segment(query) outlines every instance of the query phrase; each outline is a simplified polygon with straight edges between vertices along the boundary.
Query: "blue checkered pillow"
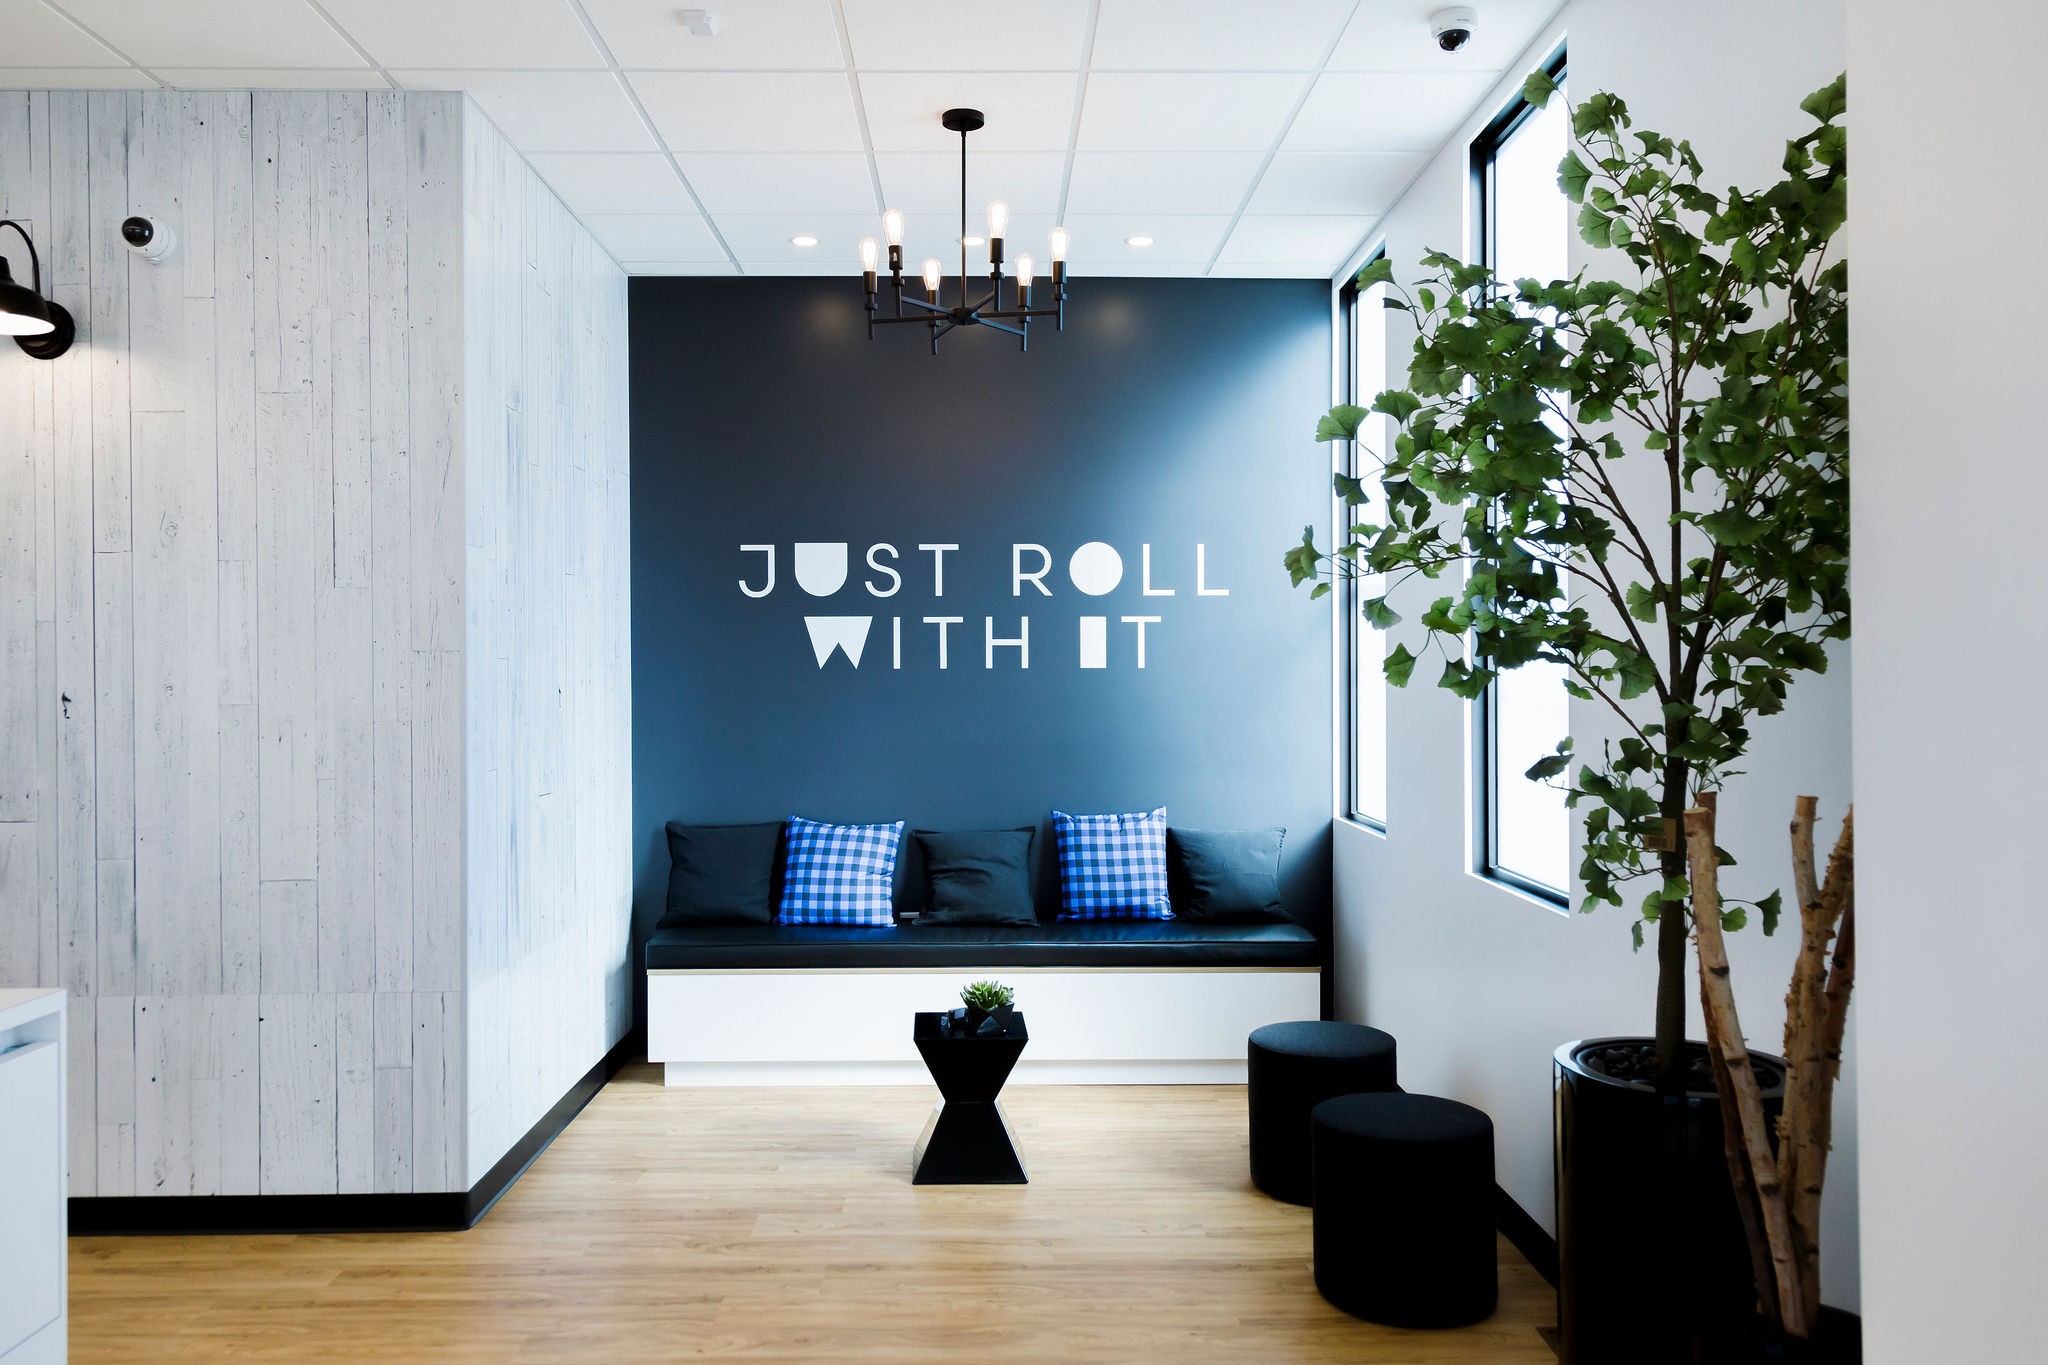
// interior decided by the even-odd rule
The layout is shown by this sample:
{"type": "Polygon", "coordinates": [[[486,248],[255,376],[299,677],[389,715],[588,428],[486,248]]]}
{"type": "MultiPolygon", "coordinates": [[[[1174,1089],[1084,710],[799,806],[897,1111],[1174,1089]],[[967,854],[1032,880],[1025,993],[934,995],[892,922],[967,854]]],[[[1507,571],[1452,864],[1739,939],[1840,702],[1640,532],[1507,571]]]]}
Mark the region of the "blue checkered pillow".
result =
{"type": "Polygon", "coordinates": [[[1164,806],[1147,813],[1076,815],[1053,811],[1061,879],[1061,920],[1173,919],[1168,890],[1166,851],[1167,815],[1164,806]]]}
{"type": "Polygon", "coordinates": [[[886,824],[834,825],[793,817],[788,822],[784,886],[779,907],[780,923],[893,926],[893,879],[904,821],[886,824]]]}

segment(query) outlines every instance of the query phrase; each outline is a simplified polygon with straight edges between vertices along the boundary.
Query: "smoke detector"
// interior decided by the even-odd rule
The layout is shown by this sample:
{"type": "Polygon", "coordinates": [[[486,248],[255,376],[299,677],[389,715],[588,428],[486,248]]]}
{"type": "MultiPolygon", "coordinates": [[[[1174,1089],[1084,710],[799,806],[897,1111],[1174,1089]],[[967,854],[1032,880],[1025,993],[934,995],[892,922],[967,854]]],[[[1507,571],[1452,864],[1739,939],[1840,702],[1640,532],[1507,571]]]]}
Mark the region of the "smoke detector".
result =
{"type": "Polygon", "coordinates": [[[699,37],[708,37],[715,36],[719,20],[715,13],[702,9],[685,9],[680,12],[680,22],[691,35],[699,37]]]}

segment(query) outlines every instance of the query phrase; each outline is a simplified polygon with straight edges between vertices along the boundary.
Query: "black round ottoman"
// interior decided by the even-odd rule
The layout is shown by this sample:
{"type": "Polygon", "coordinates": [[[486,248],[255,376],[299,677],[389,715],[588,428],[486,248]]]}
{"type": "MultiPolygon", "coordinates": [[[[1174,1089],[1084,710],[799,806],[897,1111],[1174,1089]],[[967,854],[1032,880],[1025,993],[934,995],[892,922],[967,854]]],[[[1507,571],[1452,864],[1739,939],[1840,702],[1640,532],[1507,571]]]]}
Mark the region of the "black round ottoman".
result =
{"type": "Polygon", "coordinates": [[[1403,1327],[1452,1327],[1478,1322],[1495,1312],[1498,1291],[1497,1276],[1493,1127],[1486,1113],[1457,1101],[1414,1093],[1347,1095],[1318,1104],[1311,1118],[1314,1180],[1313,1247],[1315,1285],[1330,1303],[1362,1319],[1403,1327]]]}
{"type": "Polygon", "coordinates": [[[1275,1199],[1309,1205],[1313,1188],[1310,1159],[1309,1115],[1318,1103],[1339,1095],[1396,1089],[1396,1045],[1393,1036],[1370,1027],[1333,1021],[1301,1021],[1264,1025],[1249,1034],[1247,1084],[1251,1178],[1257,1187],[1275,1199]]]}

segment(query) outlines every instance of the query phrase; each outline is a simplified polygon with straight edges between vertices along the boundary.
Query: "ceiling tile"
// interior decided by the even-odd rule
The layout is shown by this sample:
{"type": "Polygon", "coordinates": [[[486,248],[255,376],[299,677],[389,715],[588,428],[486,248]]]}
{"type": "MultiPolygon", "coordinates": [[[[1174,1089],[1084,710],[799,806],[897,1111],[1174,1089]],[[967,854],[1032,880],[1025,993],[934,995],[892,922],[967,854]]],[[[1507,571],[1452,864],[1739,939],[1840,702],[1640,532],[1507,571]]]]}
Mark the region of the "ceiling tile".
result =
{"type": "Polygon", "coordinates": [[[847,284],[841,305],[851,318],[859,318],[863,307],[857,265],[850,270],[844,266],[818,260],[767,260],[763,261],[741,261],[740,272],[750,277],[818,277],[845,276],[847,284]]]}
{"type": "Polygon", "coordinates": [[[826,273],[843,273],[853,278],[859,274],[858,242],[865,236],[880,237],[880,224],[877,215],[777,213],[769,214],[721,214],[716,217],[717,226],[738,259],[749,268],[763,263],[822,264],[831,267],[826,273]],[[818,238],[818,245],[807,248],[796,247],[789,239],[800,234],[818,238]]]}
{"type": "Polygon", "coordinates": [[[297,68],[361,67],[365,65],[349,44],[301,0],[284,0],[252,5],[236,0],[187,0],[179,4],[139,3],[135,0],[63,0],[66,11],[130,58],[146,66],[297,68]]]}
{"type": "Polygon", "coordinates": [[[1303,88],[1304,76],[1278,73],[1097,73],[1088,79],[1077,148],[1090,151],[1209,150],[1268,150],[1303,88]]]}
{"type": "Polygon", "coordinates": [[[1080,152],[1075,155],[1067,209],[1075,213],[1115,213],[1135,211],[1174,213],[1236,213],[1264,157],[1262,152],[1080,152]]]}
{"type": "Polygon", "coordinates": [[[848,82],[843,73],[727,72],[671,73],[633,71],[628,78],[671,149],[722,152],[751,151],[798,152],[859,151],[863,148],[848,82]]]}
{"type": "Polygon", "coordinates": [[[369,68],[338,69],[296,69],[155,67],[154,72],[174,89],[205,91],[266,90],[385,90],[390,87],[381,74],[369,68]]]}
{"type": "Polygon", "coordinates": [[[695,207],[666,157],[656,153],[540,153],[526,158],[578,217],[593,214],[694,213],[695,207]]]}
{"type": "Polygon", "coordinates": [[[621,262],[622,267],[630,276],[730,276],[738,274],[738,269],[728,262],[676,262],[654,261],[650,262],[621,262]]]}
{"type": "MultiPolygon", "coordinates": [[[[1053,213],[1057,208],[1065,164],[1063,152],[982,152],[971,150],[968,161],[968,204],[971,215],[980,216],[990,200],[1001,199],[1017,212],[1053,213]]],[[[957,210],[960,203],[960,164],[956,153],[890,152],[875,155],[886,204],[909,213],[940,213],[957,210]]]]}
{"type": "Polygon", "coordinates": [[[1363,216],[1258,216],[1246,214],[1237,224],[1217,261],[1221,263],[1292,263],[1315,266],[1325,276],[1343,264],[1355,250],[1377,219],[1363,216]]]}
{"type": "Polygon", "coordinates": [[[1385,212],[1428,160],[1426,152],[1390,154],[1279,153],[1266,170],[1246,211],[1256,214],[1354,215],[1377,216],[1385,212]]]}
{"type": "Polygon", "coordinates": [[[607,72],[486,72],[451,70],[396,69],[391,73],[405,88],[417,90],[466,90],[521,152],[650,152],[660,150],[614,76],[607,72]]]}
{"type": "Polygon", "coordinates": [[[566,0],[352,0],[322,0],[329,15],[380,64],[388,68],[602,68],[603,58],[566,0]]]}
{"type": "Polygon", "coordinates": [[[958,151],[959,135],[943,128],[940,115],[953,106],[982,110],[987,126],[968,135],[970,157],[977,151],[1064,151],[1070,138],[1077,76],[1067,73],[967,73],[861,73],[859,80],[873,146],[880,151],[958,151]]]}
{"type": "Polygon", "coordinates": [[[1470,71],[1502,72],[1535,38],[1560,7],[1560,0],[1488,0],[1480,7],[1480,22],[1466,46],[1455,54],[1440,51],[1432,34],[1428,16],[1443,6],[1439,0],[1375,0],[1360,6],[1327,63],[1330,70],[1417,71],[1421,72],[1470,71]]]}
{"type": "Polygon", "coordinates": [[[1072,234],[1071,257],[1076,266],[1104,273],[1109,265],[1125,262],[1206,263],[1214,254],[1231,222],[1230,215],[1176,215],[1149,213],[1101,215],[1070,215],[1065,224],[1072,234]],[[1155,239],[1150,247],[1128,246],[1126,238],[1142,235],[1155,239]]]}
{"type": "Polygon", "coordinates": [[[1242,278],[1307,279],[1328,280],[1333,268],[1309,263],[1291,262],[1233,262],[1219,261],[1207,273],[1210,278],[1242,278]]]}
{"type": "Polygon", "coordinates": [[[1354,0],[1261,0],[1254,6],[1239,0],[1102,0],[1090,65],[1095,70],[1167,70],[1178,71],[1315,70],[1353,7],[1354,0]]]}
{"type": "Polygon", "coordinates": [[[843,69],[844,58],[830,0],[750,0],[711,6],[717,17],[717,32],[708,38],[692,35],[679,20],[680,7],[637,0],[584,0],[585,9],[618,62],[633,69],[843,69]]]}
{"type": "Polygon", "coordinates": [[[863,70],[938,71],[1037,71],[1077,69],[1081,63],[1089,7],[1088,0],[842,0],[856,65],[863,70]]]}
{"type": "Polygon", "coordinates": [[[22,66],[85,67],[113,67],[125,65],[118,56],[78,27],[37,0],[0,0],[0,31],[6,34],[6,58],[22,66]]]}
{"type": "Polygon", "coordinates": [[[1485,72],[1391,73],[1324,73],[1294,121],[1282,149],[1291,152],[1429,152],[1442,145],[1497,81],[1497,75],[1485,72]]]}
{"type": "Polygon", "coordinates": [[[43,90],[47,89],[124,90],[156,89],[158,85],[133,67],[97,67],[55,68],[39,67],[35,68],[0,68],[0,90],[43,90]]]}
{"type": "Polygon", "coordinates": [[[680,153],[677,160],[706,207],[714,216],[725,213],[876,213],[875,194],[867,157],[859,153],[680,153]]]}
{"type": "MultiPolygon", "coordinates": [[[[949,278],[958,275],[960,256],[958,212],[939,214],[907,214],[904,244],[907,273],[917,274],[925,257],[936,256],[944,263],[949,278]]],[[[1049,259],[1047,235],[1055,223],[1051,213],[1013,214],[1006,240],[1006,275],[1018,255],[1029,253],[1042,267],[1049,259]]],[[[989,268],[986,244],[967,248],[968,269],[977,276],[985,276],[989,268]]],[[[969,217],[968,235],[984,235],[985,223],[978,214],[969,217]]],[[[877,229],[864,229],[861,236],[877,229]]]]}
{"type": "Polygon", "coordinates": [[[700,215],[692,214],[583,214],[580,220],[617,260],[646,260],[728,262],[729,258],[700,215]]]}
{"type": "Polygon", "coordinates": [[[1088,282],[1095,279],[1134,278],[1203,278],[1208,272],[1207,262],[1152,262],[1129,260],[1094,268],[1078,267],[1071,276],[1069,311],[1079,307],[1085,316],[1088,282]]]}

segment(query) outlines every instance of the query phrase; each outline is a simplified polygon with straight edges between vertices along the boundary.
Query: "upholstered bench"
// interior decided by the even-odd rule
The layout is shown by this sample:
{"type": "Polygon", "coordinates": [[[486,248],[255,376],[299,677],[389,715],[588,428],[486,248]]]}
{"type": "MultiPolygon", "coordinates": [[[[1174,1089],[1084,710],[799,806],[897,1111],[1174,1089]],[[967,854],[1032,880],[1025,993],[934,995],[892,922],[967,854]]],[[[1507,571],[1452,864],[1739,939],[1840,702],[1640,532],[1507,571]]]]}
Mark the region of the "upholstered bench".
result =
{"type": "Polygon", "coordinates": [[[967,981],[994,975],[1014,987],[1032,1022],[1032,1044],[1012,1083],[1243,1082],[1245,1036],[1262,1024],[1320,1014],[1322,943],[1294,923],[1176,920],[1054,921],[1030,925],[893,925],[684,924],[655,929],[646,945],[649,1060],[663,1064],[668,1084],[921,1083],[926,1077],[910,1036],[913,1012],[947,1008],[967,981]]]}

